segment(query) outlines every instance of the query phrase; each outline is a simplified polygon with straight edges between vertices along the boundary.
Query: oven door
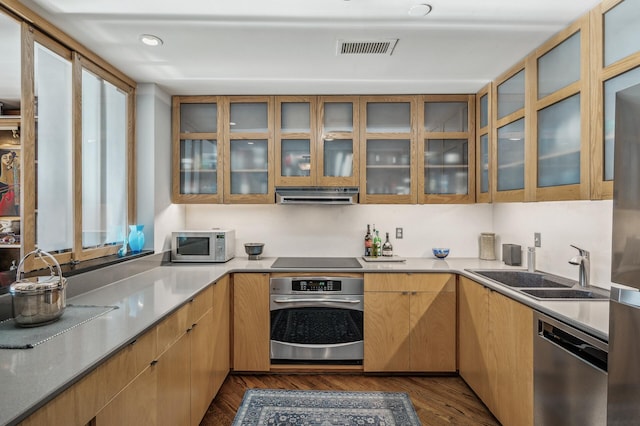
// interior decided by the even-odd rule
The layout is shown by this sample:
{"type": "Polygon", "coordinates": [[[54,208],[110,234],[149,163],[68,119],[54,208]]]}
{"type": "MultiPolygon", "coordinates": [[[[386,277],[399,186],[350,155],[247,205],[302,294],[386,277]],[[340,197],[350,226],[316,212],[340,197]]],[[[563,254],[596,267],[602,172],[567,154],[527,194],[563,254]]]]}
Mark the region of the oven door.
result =
{"type": "Polygon", "coordinates": [[[363,313],[364,299],[362,295],[341,295],[307,294],[305,295],[271,295],[270,300],[271,322],[271,334],[270,351],[272,363],[339,363],[362,364],[364,350],[363,337],[363,313]]]}

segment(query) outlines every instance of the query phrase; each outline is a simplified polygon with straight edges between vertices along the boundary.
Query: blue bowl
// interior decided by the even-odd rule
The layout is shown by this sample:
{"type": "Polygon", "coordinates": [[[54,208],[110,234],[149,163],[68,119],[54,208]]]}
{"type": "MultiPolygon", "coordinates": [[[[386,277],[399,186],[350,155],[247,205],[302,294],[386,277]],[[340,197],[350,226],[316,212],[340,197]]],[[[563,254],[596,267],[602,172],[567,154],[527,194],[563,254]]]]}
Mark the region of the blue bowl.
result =
{"type": "Polygon", "coordinates": [[[435,257],[440,258],[438,259],[443,259],[447,257],[449,253],[450,249],[448,248],[433,248],[432,250],[435,257]]]}

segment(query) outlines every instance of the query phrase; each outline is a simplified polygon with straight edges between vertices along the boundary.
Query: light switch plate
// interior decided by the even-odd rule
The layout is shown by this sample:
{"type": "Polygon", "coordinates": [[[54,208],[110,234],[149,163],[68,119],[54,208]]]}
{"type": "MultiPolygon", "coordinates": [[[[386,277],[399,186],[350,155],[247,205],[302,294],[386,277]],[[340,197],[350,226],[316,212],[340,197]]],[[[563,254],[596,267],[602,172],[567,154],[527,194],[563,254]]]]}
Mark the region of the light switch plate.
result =
{"type": "Polygon", "coordinates": [[[541,247],[541,234],[540,232],[536,232],[535,234],[534,232],[534,243],[535,247],[541,247]]]}

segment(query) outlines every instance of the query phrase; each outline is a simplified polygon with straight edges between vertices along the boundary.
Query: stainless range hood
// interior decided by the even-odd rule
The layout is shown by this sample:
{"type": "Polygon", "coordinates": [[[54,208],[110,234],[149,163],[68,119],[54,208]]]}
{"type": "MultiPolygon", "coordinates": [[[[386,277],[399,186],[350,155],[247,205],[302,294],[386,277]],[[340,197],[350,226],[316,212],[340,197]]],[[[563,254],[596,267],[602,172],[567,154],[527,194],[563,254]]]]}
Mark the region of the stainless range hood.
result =
{"type": "Polygon", "coordinates": [[[316,204],[339,205],[349,205],[357,203],[359,190],[357,187],[281,187],[276,189],[276,204],[316,204]]]}

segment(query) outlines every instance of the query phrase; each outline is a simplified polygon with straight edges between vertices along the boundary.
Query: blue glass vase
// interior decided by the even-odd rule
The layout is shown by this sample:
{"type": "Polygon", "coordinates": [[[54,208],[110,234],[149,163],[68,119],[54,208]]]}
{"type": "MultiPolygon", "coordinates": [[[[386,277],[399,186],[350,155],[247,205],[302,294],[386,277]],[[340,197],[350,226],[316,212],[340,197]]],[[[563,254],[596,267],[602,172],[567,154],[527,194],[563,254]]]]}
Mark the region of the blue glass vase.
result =
{"type": "Polygon", "coordinates": [[[144,245],[144,236],[143,231],[144,225],[129,225],[130,231],[128,238],[129,242],[129,246],[132,253],[140,253],[144,245]]]}

